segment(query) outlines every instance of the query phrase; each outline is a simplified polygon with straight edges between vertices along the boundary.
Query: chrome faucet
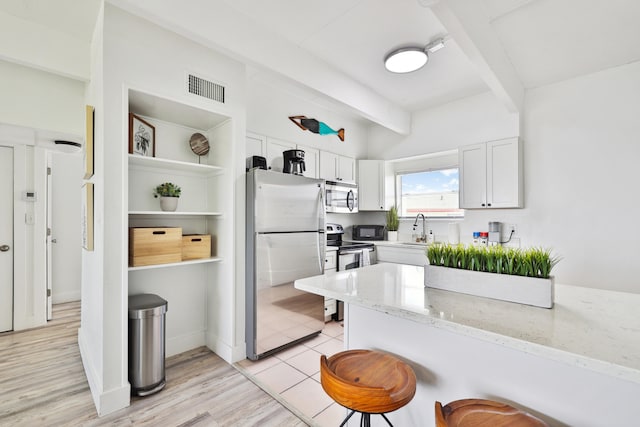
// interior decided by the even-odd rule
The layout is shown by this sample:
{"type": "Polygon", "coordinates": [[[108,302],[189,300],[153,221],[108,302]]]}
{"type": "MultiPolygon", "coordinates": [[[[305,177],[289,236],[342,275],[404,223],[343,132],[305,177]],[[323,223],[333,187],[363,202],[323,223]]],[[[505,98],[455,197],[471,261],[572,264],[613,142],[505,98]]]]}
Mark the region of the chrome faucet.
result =
{"type": "Polygon", "coordinates": [[[413,225],[413,231],[415,231],[418,223],[418,219],[421,215],[422,217],[422,231],[420,239],[421,242],[426,242],[426,228],[425,224],[426,220],[425,216],[421,213],[418,213],[416,217],[415,221],[413,225]]]}

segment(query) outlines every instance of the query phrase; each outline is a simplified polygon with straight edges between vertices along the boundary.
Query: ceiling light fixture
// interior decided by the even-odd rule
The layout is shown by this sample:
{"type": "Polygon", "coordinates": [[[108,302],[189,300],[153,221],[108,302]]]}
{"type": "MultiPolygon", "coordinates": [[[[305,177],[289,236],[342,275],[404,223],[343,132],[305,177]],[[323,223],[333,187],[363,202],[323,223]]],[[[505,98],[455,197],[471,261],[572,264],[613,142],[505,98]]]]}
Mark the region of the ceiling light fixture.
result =
{"type": "Polygon", "coordinates": [[[444,38],[440,38],[423,47],[405,47],[397,49],[389,53],[385,58],[384,63],[387,70],[394,73],[407,73],[415,71],[423,67],[429,61],[429,54],[437,51],[444,47],[444,38]]]}

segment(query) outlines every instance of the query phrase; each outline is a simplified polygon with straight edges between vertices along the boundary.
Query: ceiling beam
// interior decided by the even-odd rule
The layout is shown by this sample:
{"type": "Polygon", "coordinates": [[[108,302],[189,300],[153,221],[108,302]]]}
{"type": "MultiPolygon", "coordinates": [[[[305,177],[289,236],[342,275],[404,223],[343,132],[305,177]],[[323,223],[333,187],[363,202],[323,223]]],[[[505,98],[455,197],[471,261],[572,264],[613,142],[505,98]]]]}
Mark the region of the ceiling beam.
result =
{"type": "Polygon", "coordinates": [[[493,92],[503,103],[509,112],[521,112],[524,99],[524,87],[491,26],[490,19],[485,9],[483,1],[455,0],[442,0],[432,6],[432,10],[451,36],[471,61],[477,68],[481,77],[493,92]]]}
{"type": "Polygon", "coordinates": [[[239,61],[270,70],[308,87],[349,107],[367,119],[400,134],[409,134],[411,130],[411,118],[410,113],[402,109],[366,86],[346,75],[295,44],[268,30],[258,22],[253,21],[221,0],[185,0],[178,2],[171,0],[109,0],[109,2],[127,11],[171,30],[185,37],[222,52],[239,61]],[[215,16],[205,12],[215,10],[215,16]]]}

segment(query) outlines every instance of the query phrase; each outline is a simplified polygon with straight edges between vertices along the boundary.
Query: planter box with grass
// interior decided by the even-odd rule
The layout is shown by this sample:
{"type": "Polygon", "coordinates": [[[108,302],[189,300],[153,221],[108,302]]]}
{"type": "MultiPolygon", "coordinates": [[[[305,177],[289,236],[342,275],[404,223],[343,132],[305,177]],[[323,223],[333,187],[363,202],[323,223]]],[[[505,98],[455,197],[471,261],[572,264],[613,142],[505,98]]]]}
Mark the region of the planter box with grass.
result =
{"type": "Polygon", "coordinates": [[[559,259],[550,256],[550,251],[536,248],[523,250],[499,247],[472,247],[444,245],[433,245],[426,250],[430,265],[425,266],[425,286],[429,287],[524,304],[547,308],[553,308],[554,278],[548,274],[559,259]]]}

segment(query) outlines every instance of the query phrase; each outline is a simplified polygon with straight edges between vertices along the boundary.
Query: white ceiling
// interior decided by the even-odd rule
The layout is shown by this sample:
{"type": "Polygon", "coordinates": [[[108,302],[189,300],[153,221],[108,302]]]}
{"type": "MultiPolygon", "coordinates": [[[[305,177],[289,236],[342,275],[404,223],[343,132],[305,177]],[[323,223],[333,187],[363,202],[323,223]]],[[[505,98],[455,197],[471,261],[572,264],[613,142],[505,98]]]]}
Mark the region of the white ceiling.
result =
{"type": "MultiPolygon", "coordinates": [[[[393,105],[400,112],[410,113],[496,88],[495,82],[524,90],[640,60],[640,0],[327,0],[314,2],[294,0],[181,0],[107,0],[112,3],[199,41],[229,53],[259,69],[263,67],[322,93],[340,103],[355,105],[352,92],[370,104],[386,99],[379,111],[391,111],[393,105]],[[392,49],[410,44],[425,45],[436,37],[447,37],[446,47],[432,55],[428,64],[418,72],[402,75],[388,73],[383,67],[383,58],[392,49]],[[456,29],[446,17],[442,12],[447,6],[456,12],[461,25],[456,29]],[[228,32],[226,39],[216,32],[216,25],[228,32]],[[251,43],[261,46],[258,56],[251,49],[251,43]],[[306,68],[295,65],[296,58],[309,64],[306,68]],[[345,89],[344,82],[352,82],[354,89],[345,89]],[[326,89],[335,81],[336,93],[326,89]],[[315,73],[315,82],[309,75],[309,65],[315,73]],[[367,91],[372,94],[370,98],[361,96],[367,91]]],[[[90,40],[100,0],[1,0],[0,12],[29,20],[84,40],[90,40]]],[[[374,115],[380,123],[380,113],[367,115],[367,106],[357,105],[355,109],[370,119],[374,115]]]]}

